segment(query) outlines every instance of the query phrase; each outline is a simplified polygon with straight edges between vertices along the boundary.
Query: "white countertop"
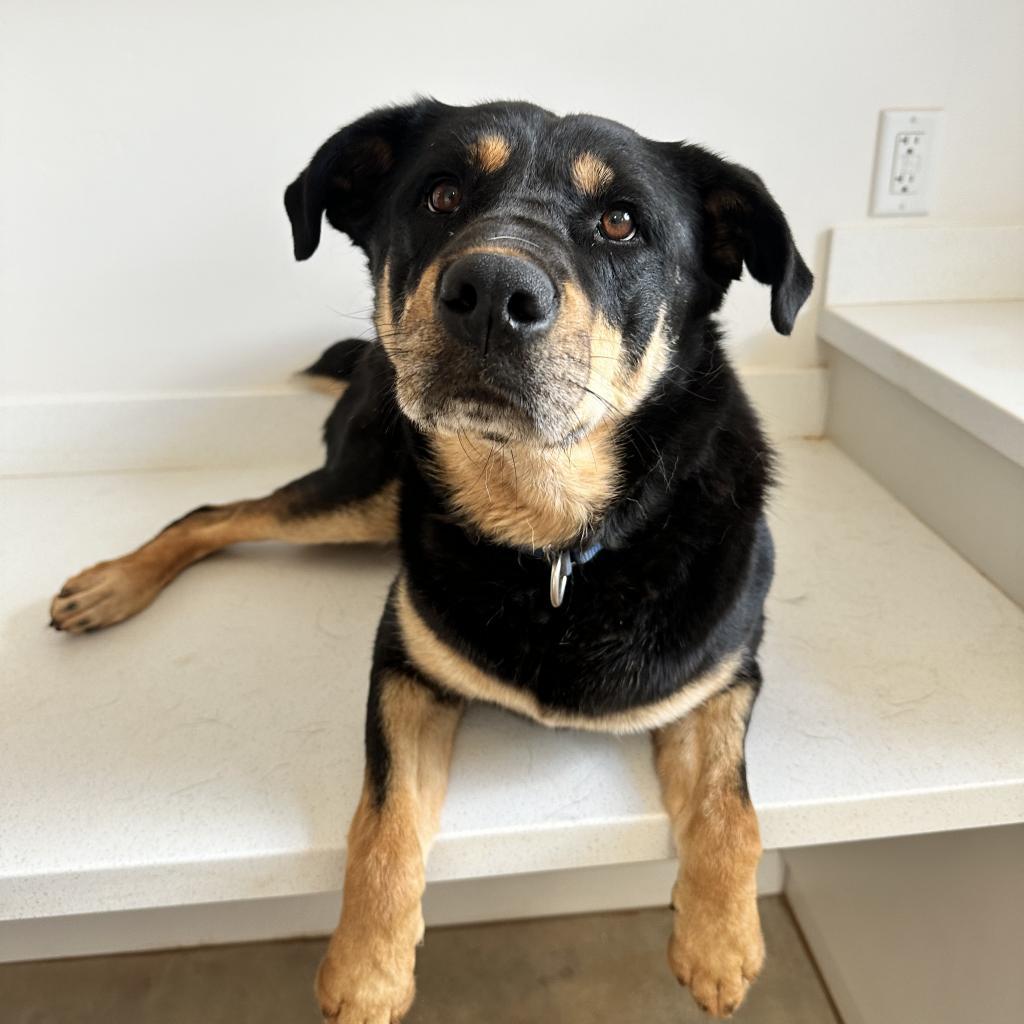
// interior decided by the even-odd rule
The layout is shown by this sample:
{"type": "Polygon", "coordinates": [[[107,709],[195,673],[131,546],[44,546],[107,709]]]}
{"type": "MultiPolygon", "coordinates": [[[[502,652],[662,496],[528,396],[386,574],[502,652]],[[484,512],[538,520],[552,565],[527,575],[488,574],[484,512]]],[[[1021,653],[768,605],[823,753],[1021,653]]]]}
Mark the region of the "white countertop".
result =
{"type": "MultiPolygon", "coordinates": [[[[281,468],[27,478],[0,480],[0,694],[0,919],[326,891],[340,886],[345,831],[361,785],[363,707],[372,635],[395,561],[389,552],[249,546],[193,567],[135,621],[77,640],[46,629],[48,598],[67,575],[96,560],[120,553],[193,505],[258,493],[289,478],[281,468]]],[[[827,442],[794,442],[783,446],[782,482],[773,513],[779,564],[763,657],[766,685],[754,715],[748,748],[750,782],[768,848],[997,824],[1024,819],[1024,614],[827,442]]],[[[457,744],[451,788],[428,876],[448,879],[663,858],[671,851],[646,739],[551,732],[491,708],[470,711],[457,744]]]]}
{"type": "Polygon", "coordinates": [[[822,310],[818,332],[825,341],[915,397],[1018,464],[1024,466],[1024,301],[956,302],[896,302],[880,304],[834,305],[822,310]]]}

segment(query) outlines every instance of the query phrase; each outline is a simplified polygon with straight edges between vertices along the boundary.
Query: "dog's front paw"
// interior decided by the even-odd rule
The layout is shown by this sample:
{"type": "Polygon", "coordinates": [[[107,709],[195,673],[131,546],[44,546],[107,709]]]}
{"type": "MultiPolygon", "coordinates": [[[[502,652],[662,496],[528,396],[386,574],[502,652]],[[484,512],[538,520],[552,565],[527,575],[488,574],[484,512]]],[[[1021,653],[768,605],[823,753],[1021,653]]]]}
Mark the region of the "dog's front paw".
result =
{"type": "Polygon", "coordinates": [[[159,592],[160,586],[152,571],[139,560],[129,556],[112,561],[102,562],[68,579],[51,603],[51,625],[57,630],[75,634],[89,632],[120,622],[148,606],[159,592]]]}
{"type": "Polygon", "coordinates": [[[357,951],[345,943],[333,941],[320,965],[315,984],[316,994],[324,1020],[330,1024],[396,1024],[403,1019],[413,1002],[415,991],[413,972],[414,954],[404,955],[389,951],[382,957],[373,955],[366,948],[357,951]]]}
{"type": "Polygon", "coordinates": [[[723,1018],[731,1016],[743,1000],[749,987],[763,967],[765,953],[756,900],[753,895],[726,902],[677,887],[674,897],[675,912],[673,932],[669,947],[670,966],[680,983],[688,987],[699,1006],[714,1017],[723,1018]]]}

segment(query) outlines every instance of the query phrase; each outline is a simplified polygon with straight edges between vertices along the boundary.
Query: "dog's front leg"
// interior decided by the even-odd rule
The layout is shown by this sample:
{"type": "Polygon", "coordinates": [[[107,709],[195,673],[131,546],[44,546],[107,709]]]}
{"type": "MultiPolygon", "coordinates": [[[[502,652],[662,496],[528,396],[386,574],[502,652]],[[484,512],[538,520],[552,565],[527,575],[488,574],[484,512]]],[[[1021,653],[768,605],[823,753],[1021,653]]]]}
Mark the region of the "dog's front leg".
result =
{"type": "Polygon", "coordinates": [[[727,690],[715,696],[681,720],[654,733],[657,768],[680,859],[679,875],[673,890],[674,926],[669,948],[669,963],[680,982],[688,986],[699,1005],[716,1017],[728,1017],[740,1003],[764,962],[764,947],[757,908],[756,871],[761,852],[758,823],[746,789],[744,759],[744,739],[751,706],[756,695],[757,679],[739,679],[727,690]]]}
{"type": "Polygon", "coordinates": [[[389,670],[374,672],[367,712],[367,765],[362,795],[349,833],[342,913],[317,976],[316,991],[324,1018],[337,1024],[391,1024],[402,1019],[413,1001],[415,948],[424,934],[421,900],[425,883],[425,856],[438,826],[454,739],[463,703],[443,698],[408,674],[389,670]]]}

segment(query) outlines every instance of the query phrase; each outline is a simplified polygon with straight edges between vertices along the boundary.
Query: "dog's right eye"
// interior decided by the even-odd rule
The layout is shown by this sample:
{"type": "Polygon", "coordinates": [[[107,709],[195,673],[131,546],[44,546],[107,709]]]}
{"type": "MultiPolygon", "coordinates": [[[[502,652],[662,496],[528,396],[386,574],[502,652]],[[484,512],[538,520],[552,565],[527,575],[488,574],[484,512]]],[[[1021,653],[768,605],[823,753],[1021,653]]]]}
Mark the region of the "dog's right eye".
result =
{"type": "Polygon", "coordinates": [[[455,212],[461,203],[462,193],[460,185],[453,179],[442,179],[433,185],[427,197],[427,205],[432,212],[440,214],[449,214],[455,212]]]}
{"type": "Polygon", "coordinates": [[[633,238],[635,234],[635,226],[633,217],[628,210],[620,208],[614,208],[604,212],[600,221],[600,229],[604,237],[612,241],[627,241],[633,238]]]}

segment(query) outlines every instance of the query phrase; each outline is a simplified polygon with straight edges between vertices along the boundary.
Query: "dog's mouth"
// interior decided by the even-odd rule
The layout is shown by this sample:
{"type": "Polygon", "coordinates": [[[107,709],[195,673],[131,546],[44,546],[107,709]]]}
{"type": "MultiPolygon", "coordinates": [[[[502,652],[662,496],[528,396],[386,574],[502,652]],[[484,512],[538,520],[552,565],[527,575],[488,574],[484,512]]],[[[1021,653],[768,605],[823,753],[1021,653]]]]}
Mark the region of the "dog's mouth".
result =
{"type": "Polygon", "coordinates": [[[478,380],[468,380],[451,370],[444,370],[435,376],[431,386],[418,394],[413,408],[407,411],[413,413],[413,418],[430,429],[451,433],[468,433],[485,437],[490,440],[507,440],[535,435],[538,429],[536,412],[526,396],[514,389],[502,387],[478,380]]]}
{"type": "Polygon", "coordinates": [[[491,409],[499,412],[507,409],[515,404],[510,396],[486,385],[478,384],[460,387],[451,394],[450,401],[473,408],[491,409]]]}

